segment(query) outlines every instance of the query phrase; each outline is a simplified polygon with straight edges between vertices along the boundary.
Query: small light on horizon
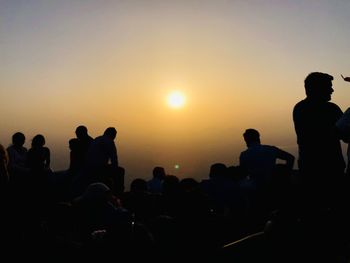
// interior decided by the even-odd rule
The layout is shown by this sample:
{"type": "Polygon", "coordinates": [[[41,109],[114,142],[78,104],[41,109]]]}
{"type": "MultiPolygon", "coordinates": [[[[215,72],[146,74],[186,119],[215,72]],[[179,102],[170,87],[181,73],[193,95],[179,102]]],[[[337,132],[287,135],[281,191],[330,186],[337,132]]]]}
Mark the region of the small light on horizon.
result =
{"type": "Polygon", "coordinates": [[[174,167],[175,169],[179,169],[180,167],[180,165],[179,164],[175,164],[174,167]]]}

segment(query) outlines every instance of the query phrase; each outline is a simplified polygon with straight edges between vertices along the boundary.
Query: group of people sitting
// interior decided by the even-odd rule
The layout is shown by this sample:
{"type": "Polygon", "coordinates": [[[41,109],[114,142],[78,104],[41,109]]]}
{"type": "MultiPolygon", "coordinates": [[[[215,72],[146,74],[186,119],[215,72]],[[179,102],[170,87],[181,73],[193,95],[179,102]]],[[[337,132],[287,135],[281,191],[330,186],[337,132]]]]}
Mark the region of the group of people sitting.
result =
{"type": "Polygon", "coordinates": [[[224,163],[211,164],[207,179],[181,178],[168,174],[162,166],[154,167],[152,179],[134,178],[127,192],[124,187],[124,168],[119,166],[117,150],[114,141],[118,132],[113,127],[107,128],[104,134],[94,139],[90,137],[85,126],[79,126],[76,130],[76,138],[69,140],[70,154],[70,168],[63,173],[53,172],[50,168],[50,151],[45,145],[45,137],[39,134],[32,139],[32,147],[28,150],[24,147],[25,137],[20,131],[12,136],[12,145],[7,148],[0,146],[1,205],[4,212],[0,226],[8,248],[29,252],[36,256],[56,257],[61,260],[74,257],[79,258],[122,256],[159,260],[167,256],[173,259],[204,259],[221,257],[233,262],[250,262],[257,260],[272,262],[347,262],[350,256],[347,249],[350,243],[348,221],[348,180],[344,171],[345,165],[341,152],[340,140],[348,142],[346,128],[339,129],[339,121],[343,115],[339,107],[329,101],[333,92],[332,81],[333,77],[325,73],[313,72],[305,79],[306,98],[294,106],[293,115],[299,149],[298,170],[293,170],[295,159],[293,155],[277,147],[261,143],[259,131],[249,128],[242,134],[248,148],[240,154],[239,165],[227,167],[224,163]],[[293,257],[285,256],[292,251],[293,257]]]}

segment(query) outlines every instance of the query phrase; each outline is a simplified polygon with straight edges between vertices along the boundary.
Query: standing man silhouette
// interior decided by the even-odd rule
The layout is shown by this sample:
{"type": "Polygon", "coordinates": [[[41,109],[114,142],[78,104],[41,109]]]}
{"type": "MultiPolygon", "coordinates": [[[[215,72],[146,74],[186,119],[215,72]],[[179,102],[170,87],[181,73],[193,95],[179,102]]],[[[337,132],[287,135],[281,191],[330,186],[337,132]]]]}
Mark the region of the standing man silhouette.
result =
{"type": "Polygon", "coordinates": [[[317,72],[312,72],[306,78],[304,83],[306,94],[306,98],[296,104],[293,110],[293,117],[299,151],[299,157],[298,164],[302,182],[308,186],[320,186],[322,189],[329,188],[340,182],[344,174],[345,164],[340,143],[341,135],[335,124],[344,112],[335,104],[330,102],[333,91],[332,84],[333,76],[325,73],[317,72]]]}

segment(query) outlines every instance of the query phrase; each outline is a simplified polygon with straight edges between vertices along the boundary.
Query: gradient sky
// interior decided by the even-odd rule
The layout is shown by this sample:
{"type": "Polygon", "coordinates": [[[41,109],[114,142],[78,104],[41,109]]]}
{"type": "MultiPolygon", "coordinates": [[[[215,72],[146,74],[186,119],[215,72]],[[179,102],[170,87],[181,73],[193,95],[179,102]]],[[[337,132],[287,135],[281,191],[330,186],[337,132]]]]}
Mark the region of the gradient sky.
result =
{"type": "Polygon", "coordinates": [[[44,135],[52,155],[52,166],[54,170],[67,169],[69,160],[68,139],[74,137],[74,129],[81,124],[87,125],[91,137],[99,136],[109,125],[118,129],[117,143],[120,163],[126,170],[127,181],[136,177],[149,178],[154,165],[164,166],[168,173],[184,177],[207,178],[210,164],[221,161],[227,165],[237,165],[240,152],[246,148],[241,135],[247,127],[260,130],[262,143],[275,145],[298,156],[292,117],[292,109],[296,102],[304,98],[303,80],[312,71],[326,72],[335,76],[333,100],[344,110],[349,107],[350,85],[340,78],[340,74],[350,76],[350,37],[349,33],[350,5],[349,0],[282,0],[215,0],[210,1],[124,0],[51,0],[0,0],[0,143],[8,147],[13,132],[22,131],[26,136],[28,149],[32,137],[39,133],[44,135]],[[182,91],[188,97],[185,108],[175,110],[166,106],[166,96],[173,89],[182,91]],[[180,164],[180,169],[174,170],[174,164],[180,164]]]}

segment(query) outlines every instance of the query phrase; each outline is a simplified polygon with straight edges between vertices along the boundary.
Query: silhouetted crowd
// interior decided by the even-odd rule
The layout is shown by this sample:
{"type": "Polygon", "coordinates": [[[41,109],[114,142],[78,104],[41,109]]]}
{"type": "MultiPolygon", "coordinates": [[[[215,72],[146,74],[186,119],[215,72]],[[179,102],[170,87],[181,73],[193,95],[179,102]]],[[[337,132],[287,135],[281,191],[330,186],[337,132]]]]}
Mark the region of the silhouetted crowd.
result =
{"type": "Polygon", "coordinates": [[[350,262],[350,225],[349,180],[340,147],[340,139],[349,143],[349,131],[337,123],[344,115],[336,104],[330,103],[333,77],[325,73],[313,72],[305,80],[306,98],[295,106],[293,114],[299,149],[298,170],[293,170],[295,157],[279,147],[262,144],[258,130],[249,128],[242,134],[248,148],[241,152],[239,165],[231,167],[219,162],[211,165],[201,181],[191,178],[179,178],[166,172],[162,166],[155,167],[148,180],[136,178],[130,183],[130,190],[126,191],[124,185],[125,169],[119,165],[116,143],[117,130],[113,127],[107,128],[103,134],[93,139],[84,125],[75,128],[76,138],[69,139],[70,161],[67,171],[52,171],[50,167],[50,151],[45,145],[45,137],[39,134],[34,137],[29,151],[24,147],[25,135],[19,131],[12,136],[12,144],[6,149],[0,144],[0,191],[1,219],[0,223],[2,255],[10,256],[13,261],[21,258],[59,262],[66,260],[144,260],[148,262],[188,260],[214,260],[224,262],[350,262]]]}

